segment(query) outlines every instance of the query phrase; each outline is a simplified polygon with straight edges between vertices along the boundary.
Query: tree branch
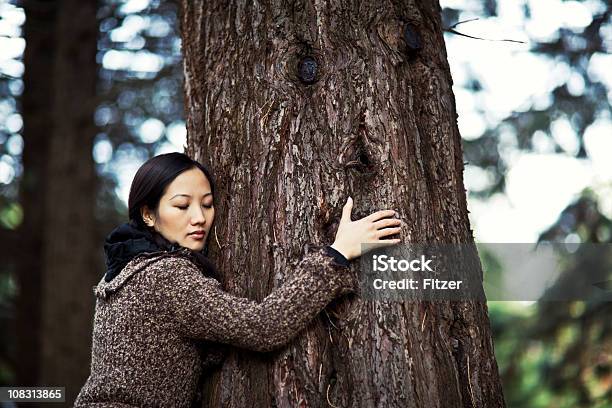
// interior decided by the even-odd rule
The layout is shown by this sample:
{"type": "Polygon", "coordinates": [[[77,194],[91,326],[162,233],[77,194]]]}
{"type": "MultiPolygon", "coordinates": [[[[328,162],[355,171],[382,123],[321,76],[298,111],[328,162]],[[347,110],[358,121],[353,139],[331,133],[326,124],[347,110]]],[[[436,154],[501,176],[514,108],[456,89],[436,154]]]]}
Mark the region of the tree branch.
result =
{"type": "Polygon", "coordinates": [[[472,19],[471,19],[460,21],[449,27],[443,29],[443,31],[448,32],[462,36],[474,39],[490,41],[496,41],[509,42],[520,43],[524,44],[527,42],[517,40],[505,39],[489,39],[472,36],[470,35],[464,34],[453,29],[460,24],[461,24],[477,20],[480,18],[474,18],[472,19]]]}

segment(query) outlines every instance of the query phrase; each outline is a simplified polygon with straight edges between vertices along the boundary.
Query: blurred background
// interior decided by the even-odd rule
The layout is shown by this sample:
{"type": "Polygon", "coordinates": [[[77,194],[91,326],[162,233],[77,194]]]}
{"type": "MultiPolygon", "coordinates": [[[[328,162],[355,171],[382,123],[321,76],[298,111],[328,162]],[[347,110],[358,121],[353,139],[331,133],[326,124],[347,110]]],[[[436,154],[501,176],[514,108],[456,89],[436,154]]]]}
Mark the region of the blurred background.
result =
{"type": "MultiPolygon", "coordinates": [[[[18,1],[0,0],[0,242],[0,386],[20,384],[51,369],[56,353],[42,345],[38,356],[24,351],[60,334],[48,322],[52,313],[53,280],[72,267],[92,286],[104,272],[102,245],[105,235],[127,218],[127,198],[131,180],[138,167],[151,156],[170,151],[183,151],[186,143],[178,12],[176,0],[99,0],[93,11],[83,10],[96,2],[18,1]],[[65,206],[82,208],[82,229],[91,217],[92,243],[68,236],[65,250],[58,249],[52,223],[65,206]],[[63,266],[50,282],[43,269],[71,251],[90,252],[89,267],[63,266]],[[71,153],[70,166],[61,167],[63,136],[76,133],[85,154],[71,153]],[[94,34],[69,37],[74,20],[92,28],[94,34]],[[73,192],[61,186],[77,179],[90,189],[73,192]],[[70,42],[96,58],[81,58],[70,42]],[[68,71],[78,74],[56,79],[52,72],[68,71]],[[70,178],[71,171],[92,176],[70,178]]],[[[464,149],[465,179],[471,220],[477,243],[609,243],[612,239],[612,30],[609,1],[517,0],[441,0],[445,37],[464,149]]],[[[612,407],[612,304],[595,298],[588,301],[554,302],[488,302],[497,358],[508,407],[612,407]]],[[[89,337],[70,339],[82,346],[66,347],[64,353],[89,353],[89,337]]],[[[81,312],[81,323],[92,317],[93,299],[86,304],[73,304],[81,312]]],[[[485,257],[485,270],[498,270],[500,265],[485,257]]],[[[551,286],[572,284],[562,273],[551,286]]],[[[90,322],[81,333],[91,333],[90,322]]]]}

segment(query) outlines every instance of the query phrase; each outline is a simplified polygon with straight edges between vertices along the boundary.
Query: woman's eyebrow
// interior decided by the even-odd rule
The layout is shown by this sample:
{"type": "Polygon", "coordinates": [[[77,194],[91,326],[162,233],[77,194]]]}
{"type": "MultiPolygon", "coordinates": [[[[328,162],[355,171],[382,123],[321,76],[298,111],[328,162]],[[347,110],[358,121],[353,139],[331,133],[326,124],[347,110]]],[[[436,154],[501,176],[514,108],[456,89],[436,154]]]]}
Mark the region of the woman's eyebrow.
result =
{"type": "MultiPolygon", "coordinates": [[[[170,200],[171,200],[177,197],[181,196],[191,198],[191,195],[187,194],[176,194],[176,195],[170,198],[170,200]]],[[[204,193],[203,198],[208,196],[213,194],[211,193],[213,192],[209,192],[205,194],[204,193]]]]}

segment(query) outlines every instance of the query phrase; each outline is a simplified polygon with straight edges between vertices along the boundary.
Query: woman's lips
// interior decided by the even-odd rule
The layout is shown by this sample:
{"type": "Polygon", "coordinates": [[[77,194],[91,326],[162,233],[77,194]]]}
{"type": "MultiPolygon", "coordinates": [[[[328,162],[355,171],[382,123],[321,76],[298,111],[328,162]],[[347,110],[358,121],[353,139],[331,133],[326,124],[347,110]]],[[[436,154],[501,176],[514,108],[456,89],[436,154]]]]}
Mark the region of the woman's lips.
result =
{"type": "Polygon", "coordinates": [[[203,232],[199,233],[193,233],[188,235],[194,239],[199,240],[200,240],[204,238],[205,234],[206,233],[203,232]]]}

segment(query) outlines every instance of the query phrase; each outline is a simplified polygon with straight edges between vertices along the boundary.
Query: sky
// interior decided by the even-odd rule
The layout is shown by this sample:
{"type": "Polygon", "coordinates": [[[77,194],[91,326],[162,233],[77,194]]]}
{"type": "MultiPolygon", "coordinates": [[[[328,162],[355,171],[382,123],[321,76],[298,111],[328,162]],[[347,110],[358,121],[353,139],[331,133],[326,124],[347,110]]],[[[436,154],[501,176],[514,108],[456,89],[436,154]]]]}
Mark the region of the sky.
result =
{"type": "MultiPolygon", "coordinates": [[[[539,40],[550,39],[559,26],[578,29],[588,25],[601,3],[597,1],[528,0],[532,10],[532,18],[526,21],[522,16],[522,0],[499,0],[498,16],[460,24],[456,29],[463,33],[490,39],[512,39],[528,42],[523,44],[474,40],[448,33],[445,38],[457,106],[459,130],[465,140],[474,140],[481,136],[485,130],[514,111],[522,111],[534,106],[542,108],[551,104],[550,91],[560,84],[568,81],[570,91],[578,95],[584,90],[584,81],[564,65],[529,53],[529,36],[539,40]],[[485,88],[477,94],[466,91],[464,87],[470,73],[477,74],[485,88]]],[[[501,136],[505,146],[502,156],[508,167],[506,191],[484,200],[469,197],[468,202],[471,222],[478,242],[532,242],[557,219],[561,211],[588,186],[599,196],[600,210],[612,219],[612,121],[610,117],[600,117],[584,134],[589,159],[576,159],[571,156],[578,146],[576,135],[566,119],[558,119],[553,126],[553,137],[565,150],[567,154],[554,154],[554,147],[545,135],[535,135],[536,151],[527,153],[517,150],[515,136],[509,133],[501,136]]],[[[0,73],[19,78],[24,69],[21,59],[25,45],[20,28],[25,18],[23,10],[0,0],[0,73]]],[[[113,147],[107,138],[98,137],[92,155],[98,164],[107,163],[119,176],[118,196],[126,203],[132,176],[145,159],[141,152],[126,149],[116,151],[112,162],[113,147]]],[[[165,134],[170,142],[162,144],[156,154],[171,151],[182,151],[187,139],[184,122],[176,122],[166,126],[156,118],[148,118],[139,128],[141,141],[152,144],[165,134]]],[[[102,63],[106,69],[130,69],[146,72],[157,72],[165,64],[158,56],[144,51],[124,52],[110,50],[103,56],[102,63]]],[[[589,65],[589,75],[607,84],[609,90],[608,99],[612,100],[612,55],[600,53],[593,56],[589,65]]],[[[492,177],[483,170],[468,164],[465,170],[465,183],[469,192],[484,189],[492,177]]],[[[480,0],[441,0],[441,7],[455,7],[464,10],[459,20],[465,20],[480,15],[480,0]]],[[[12,107],[0,104],[0,125],[13,132],[19,132],[23,125],[20,114],[12,112],[12,107]]],[[[134,16],[110,34],[122,40],[134,38],[144,23],[142,18],[134,16]]],[[[0,159],[0,183],[8,183],[16,176],[14,158],[4,154],[0,159]]],[[[11,154],[21,154],[23,140],[18,133],[7,140],[0,140],[11,154]]],[[[149,0],[127,0],[121,10],[126,14],[137,12],[147,7],[149,0]]],[[[162,36],[169,28],[160,26],[152,28],[162,36]]],[[[612,48],[612,28],[606,27],[606,32],[612,48]]],[[[19,87],[19,80],[11,86],[19,87]]]]}

